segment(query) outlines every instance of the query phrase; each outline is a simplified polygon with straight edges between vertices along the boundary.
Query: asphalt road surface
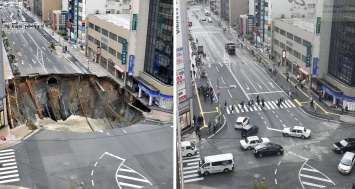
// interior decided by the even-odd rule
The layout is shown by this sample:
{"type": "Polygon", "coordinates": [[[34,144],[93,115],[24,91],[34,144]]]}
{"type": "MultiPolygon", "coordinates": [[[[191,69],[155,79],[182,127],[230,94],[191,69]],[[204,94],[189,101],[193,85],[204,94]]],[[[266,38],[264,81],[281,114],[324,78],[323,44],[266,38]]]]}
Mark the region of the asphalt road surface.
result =
{"type": "MultiPolygon", "coordinates": [[[[350,185],[354,177],[354,172],[349,176],[345,176],[338,173],[337,168],[341,155],[335,154],[331,149],[333,143],[351,135],[350,133],[338,131],[337,128],[347,127],[342,123],[324,121],[308,116],[299,108],[298,104],[285,93],[267,74],[260,64],[249,59],[245,51],[238,47],[235,55],[226,53],[224,46],[226,42],[238,43],[235,37],[228,32],[223,32],[224,26],[219,26],[219,22],[212,17],[212,23],[203,20],[205,11],[201,10],[201,6],[190,6],[188,13],[189,19],[193,24],[190,31],[194,39],[198,39],[198,45],[202,45],[207,56],[201,60],[205,63],[204,68],[207,72],[208,78],[200,78],[197,70],[196,86],[207,85],[212,86],[216,97],[219,85],[219,100],[221,108],[227,102],[226,109],[222,108],[222,113],[226,119],[226,123],[218,133],[213,136],[205,128],[201,130],[202,138],[212,137],[198,144],[199,152],[197,156],[189,158],[184,158],[185,183],[189,186],[189,184],[205,185],[220,188],[251,188],[254,178],[263,181],[267,181],[275,185],[296,188],[314,188],[350,185]],[[268,137],[271,142],[282,145],[286,151],[283,156],[255,158],[252,151],[245,151],[240,148],[241,135],[239,130],[235,130],[233,126],[238,116],[246,116],[250,118],[250,123],[259,127],[258,137],[268,137]],[[208,176],[197,176],[197,163],[202,156],[220,154],[222,153],[233,153],[236,167],[235,172],[224,174],[216,174],[208,176]],[[284,137],[281,132],[285,127],[302,126],[312,131],[311,138],[307,139],[284,137]],[[257,105],[251,107],[235,105],[235,100],[247,103],[252,96],[255,102],[257,96],[265,101],[265,110],[257,105]],[[286,100],[279,108],[275,103],[282,97],[286,100]],[[330,167],[320,165],[332,165],[330,167]],[[337,132],[337,137],[333,134],[337,132]]],[[[213,122],[216,110],[214,102],[207,101],[200,95],[193,108],[205,116],[206,123],[213,122]]]]}
{"type": "Polygon", "coordinates": [[[33,29],[28,29],[24,30],[9,30],[5,31],[10,43],[12,49],[12,53],[15,55],[18,60],[18,64],[21,75],[26,76],[32,73],[39,73],[40,75],[51,74],[68,74],[81,73],[81,71],[73,64],[69,62],[64,58],[60,57],[55,54],[48,48],[49,44],[40,34],[37,30],[33,29]]]}
{"type": "Polygon", "coordinates": [[[91,188],[135,188],[139,187],[152,188],[172,188],[173,182],[173,128],[169,126],[161,127],[149,124],[138,124],[130,127],[99,132],[85,133],[75,133],[51,131],[43,129],[39,132],[22,142],[10,148],[0,151],[0,183],[4,183],[31,188],[43,189],[48,188],[70,188],[72,185],[78,187],[80,183],[91,188]]]}

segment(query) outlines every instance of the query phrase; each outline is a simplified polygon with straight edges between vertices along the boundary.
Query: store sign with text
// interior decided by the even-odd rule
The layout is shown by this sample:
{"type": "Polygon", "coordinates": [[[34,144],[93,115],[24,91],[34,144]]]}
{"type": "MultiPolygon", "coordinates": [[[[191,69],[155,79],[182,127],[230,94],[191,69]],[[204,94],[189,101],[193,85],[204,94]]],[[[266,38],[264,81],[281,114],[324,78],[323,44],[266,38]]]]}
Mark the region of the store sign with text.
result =
{"type": "Polygon", "coordinates": [[[178,92],[178,96],[179,102],[186,100],[186,89],[183,89],[178,92]]]}
{"type": "Polygon", "coordinates": [[[176,80],[178,85],[180,85],[184,83],[185,83],[185,78],[184,69],[180,69],[182,70],[178,70],[176,74],[176,80]]]}

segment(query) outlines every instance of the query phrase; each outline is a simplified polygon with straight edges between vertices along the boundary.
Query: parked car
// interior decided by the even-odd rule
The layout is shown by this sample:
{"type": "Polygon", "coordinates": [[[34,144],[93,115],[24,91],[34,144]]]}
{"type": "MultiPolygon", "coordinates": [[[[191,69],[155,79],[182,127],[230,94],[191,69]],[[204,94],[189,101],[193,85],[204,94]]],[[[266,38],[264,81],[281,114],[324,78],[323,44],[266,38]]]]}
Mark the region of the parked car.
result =
{"type": "Polygon", "coordinates": [[[285,136],[289,136],[305,138],[309,138],[311,133],[311,130],[305,128],[300,126],[293,126],[295,127],[285,128],[283,130],[283,135],[285,136]]]}
{"type": "Polygon", "coordinates": [[[238,117],[234,126],[236,130],[237,129],[241,129],[246,125],[249,123],[249,117],[238,117]]]}
{"type": "Polygon", "coordinates": [[[258,126],[253,125],[249,124],[245,126],[242,129],[241,133],[242,137],[248,137],[253,135],[257,133],[259,129],[258,126]]]}
{"type": "Polygon", "coordinates": [[[12,23],[13,24],[17,24],[17,20],[13,20],[12,23]]]}
{"type": "Polygon", "coordinates": [[[338,169],[340,173],[346,174],[350,174],[352,169],[355,162],[355,154],[351,152],[346,152],[340,162],[338,166],[338,169]]]}
{"type": "Polygon", "coordinates": [[[202,17],[202,21],[206,21],[206,20],[205,16],[203,19],[202,17]]]}
{"type": "Polygon", "coordinates": [[[351,150],[355,150],[355,138],[347,138],[345,139],[344,139],[340,141],[333,144],[333,150],[334,152],[342,154],[343,153],[351,150]]]}
{"type": "Polygon", "coordinates": [[[255,147],[254,154],[256,157],[260,157],[274,155],[282,155],[284,151],[283,147],[281,145],[273,143],[269,143],[265,144],[260,144],[255,147]]]}
{"type": "Polygon", "coordinates": [[[271,141],[267,138],[260,138],[257,136],[254,136],[250,137],[245,138],[247,139],[240,140],[240,144],[242,149],[247,150],[245,149],[249,150],[260,144],[267,143],[268,143],[271,141]]]}

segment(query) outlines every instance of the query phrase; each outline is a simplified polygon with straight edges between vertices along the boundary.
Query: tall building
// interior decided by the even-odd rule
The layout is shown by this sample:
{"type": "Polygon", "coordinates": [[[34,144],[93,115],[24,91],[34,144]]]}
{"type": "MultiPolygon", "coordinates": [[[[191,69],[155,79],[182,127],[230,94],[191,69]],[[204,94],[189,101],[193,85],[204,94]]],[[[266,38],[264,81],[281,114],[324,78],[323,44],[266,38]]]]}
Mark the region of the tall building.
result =
{"type": "MultiPolygon", "coordinates": [[[[220,0],[220,4],[219,1],[216,2],[216,7],[217,11],[219,11],[217,7],[221,6],[220,7],[220,14],[221,18],[227,21],[228,25],[231,26],[239,26],[240,15],[248,14],[248,8],[249,4],[248,0],[220,0]]],[[[215,7],[215,6],[211,6],[211,7],[215,7]]],[[[214,4],[215,3],[211,4],[214,5],[214,4]]]]}
{"type": "Polygon", "coordinates": [[[324,7],[324,9],[332,9],[333,14],[332,19],[330,41],[328,67],[328,74],[324,78],[326,82],[321,81],[324,94],[326,98],[333,100],[333,103],[344,108],[346,107],[350,110],[355,110],[355,20],[354,8],[355,6],[355,1],[343,0],[335,0],[331,3],[334,3],[332,7],[324,7]]]}

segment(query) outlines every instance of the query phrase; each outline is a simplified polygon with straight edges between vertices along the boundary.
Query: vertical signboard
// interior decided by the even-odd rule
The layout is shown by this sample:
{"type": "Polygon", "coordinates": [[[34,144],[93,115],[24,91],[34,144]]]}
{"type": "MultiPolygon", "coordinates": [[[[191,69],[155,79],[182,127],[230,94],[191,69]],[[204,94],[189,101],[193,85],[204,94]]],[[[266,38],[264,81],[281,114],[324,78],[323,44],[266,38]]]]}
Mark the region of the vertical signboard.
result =
{"type": "Polygon", "coordinates": [[[180,85],[185,83],[185,78],[184,69],[181,69],[176,72],[176,77],[177,85],[180,85]]]}
{"type": "Polygon", "coordinates": [[[314,58],[313,59],[313,65],[312,78],[314,76],[315,78],[317,74],[318,62],[318,58],[316,57],[314,58]]]}
{"type": "Polygon", "coordinates": [[[162,31],[163,26],[164,16],[162,13],[160,13],[158,19],[158,28],[157,29],[160,34],[162,31]]]}
{"type": "Polygon", "coordinates": [[[260,22],[259,29],[260,33],[259,31],[260,35],[260,43],[263,44],[264,40],[264,8],[265,10],[264,5],[264,0],[261,0],[260,9],[260,22]]]}
{"type": "Polygon", "coordinates": [[[128,75],[131,75],[129,76],[133,75],[133,71],[134,61],[135,56],[134,55],[130,55],[129,60],[129,61],[128,75]]]}
{"type": "Polygon", "coordinates": [[[74,33],[74,38],[75,42],[77,39],[77,35],[78,31],[77,31],[78,29],[77,24],[78,26],[78,21],[77,19],[78,15],[77,11],[78,13],[78,0],[75,0],[74,3],[74,21],[73,25],[74,33]]]}
{"type": "Polygon", "coordinates": [[[311,57],[311,51],[312,45],[308,44],[310,45],[307,45],[307,49],[306,60],[306,67],[310,67],[311,57]]]}
{"type": "Polygon", "coordinates": [[[320,34],[321,22],[321,17],[317,17],[316,26],[316,35],[319,35],[320,34]]]}
{"type": "Polygon", "coordinates": [[[135,32],[136,32],[137,23],[138,19],[138,14],[133,14],[132,25],[132,31],[135,32]]]}
{"type": "Polygon", "coordinates": [[[122,51],[121,60],[123,65],[126,64],[126,60],[127,50],[127,41],[124,41],[122,45],[122,51]]]}

